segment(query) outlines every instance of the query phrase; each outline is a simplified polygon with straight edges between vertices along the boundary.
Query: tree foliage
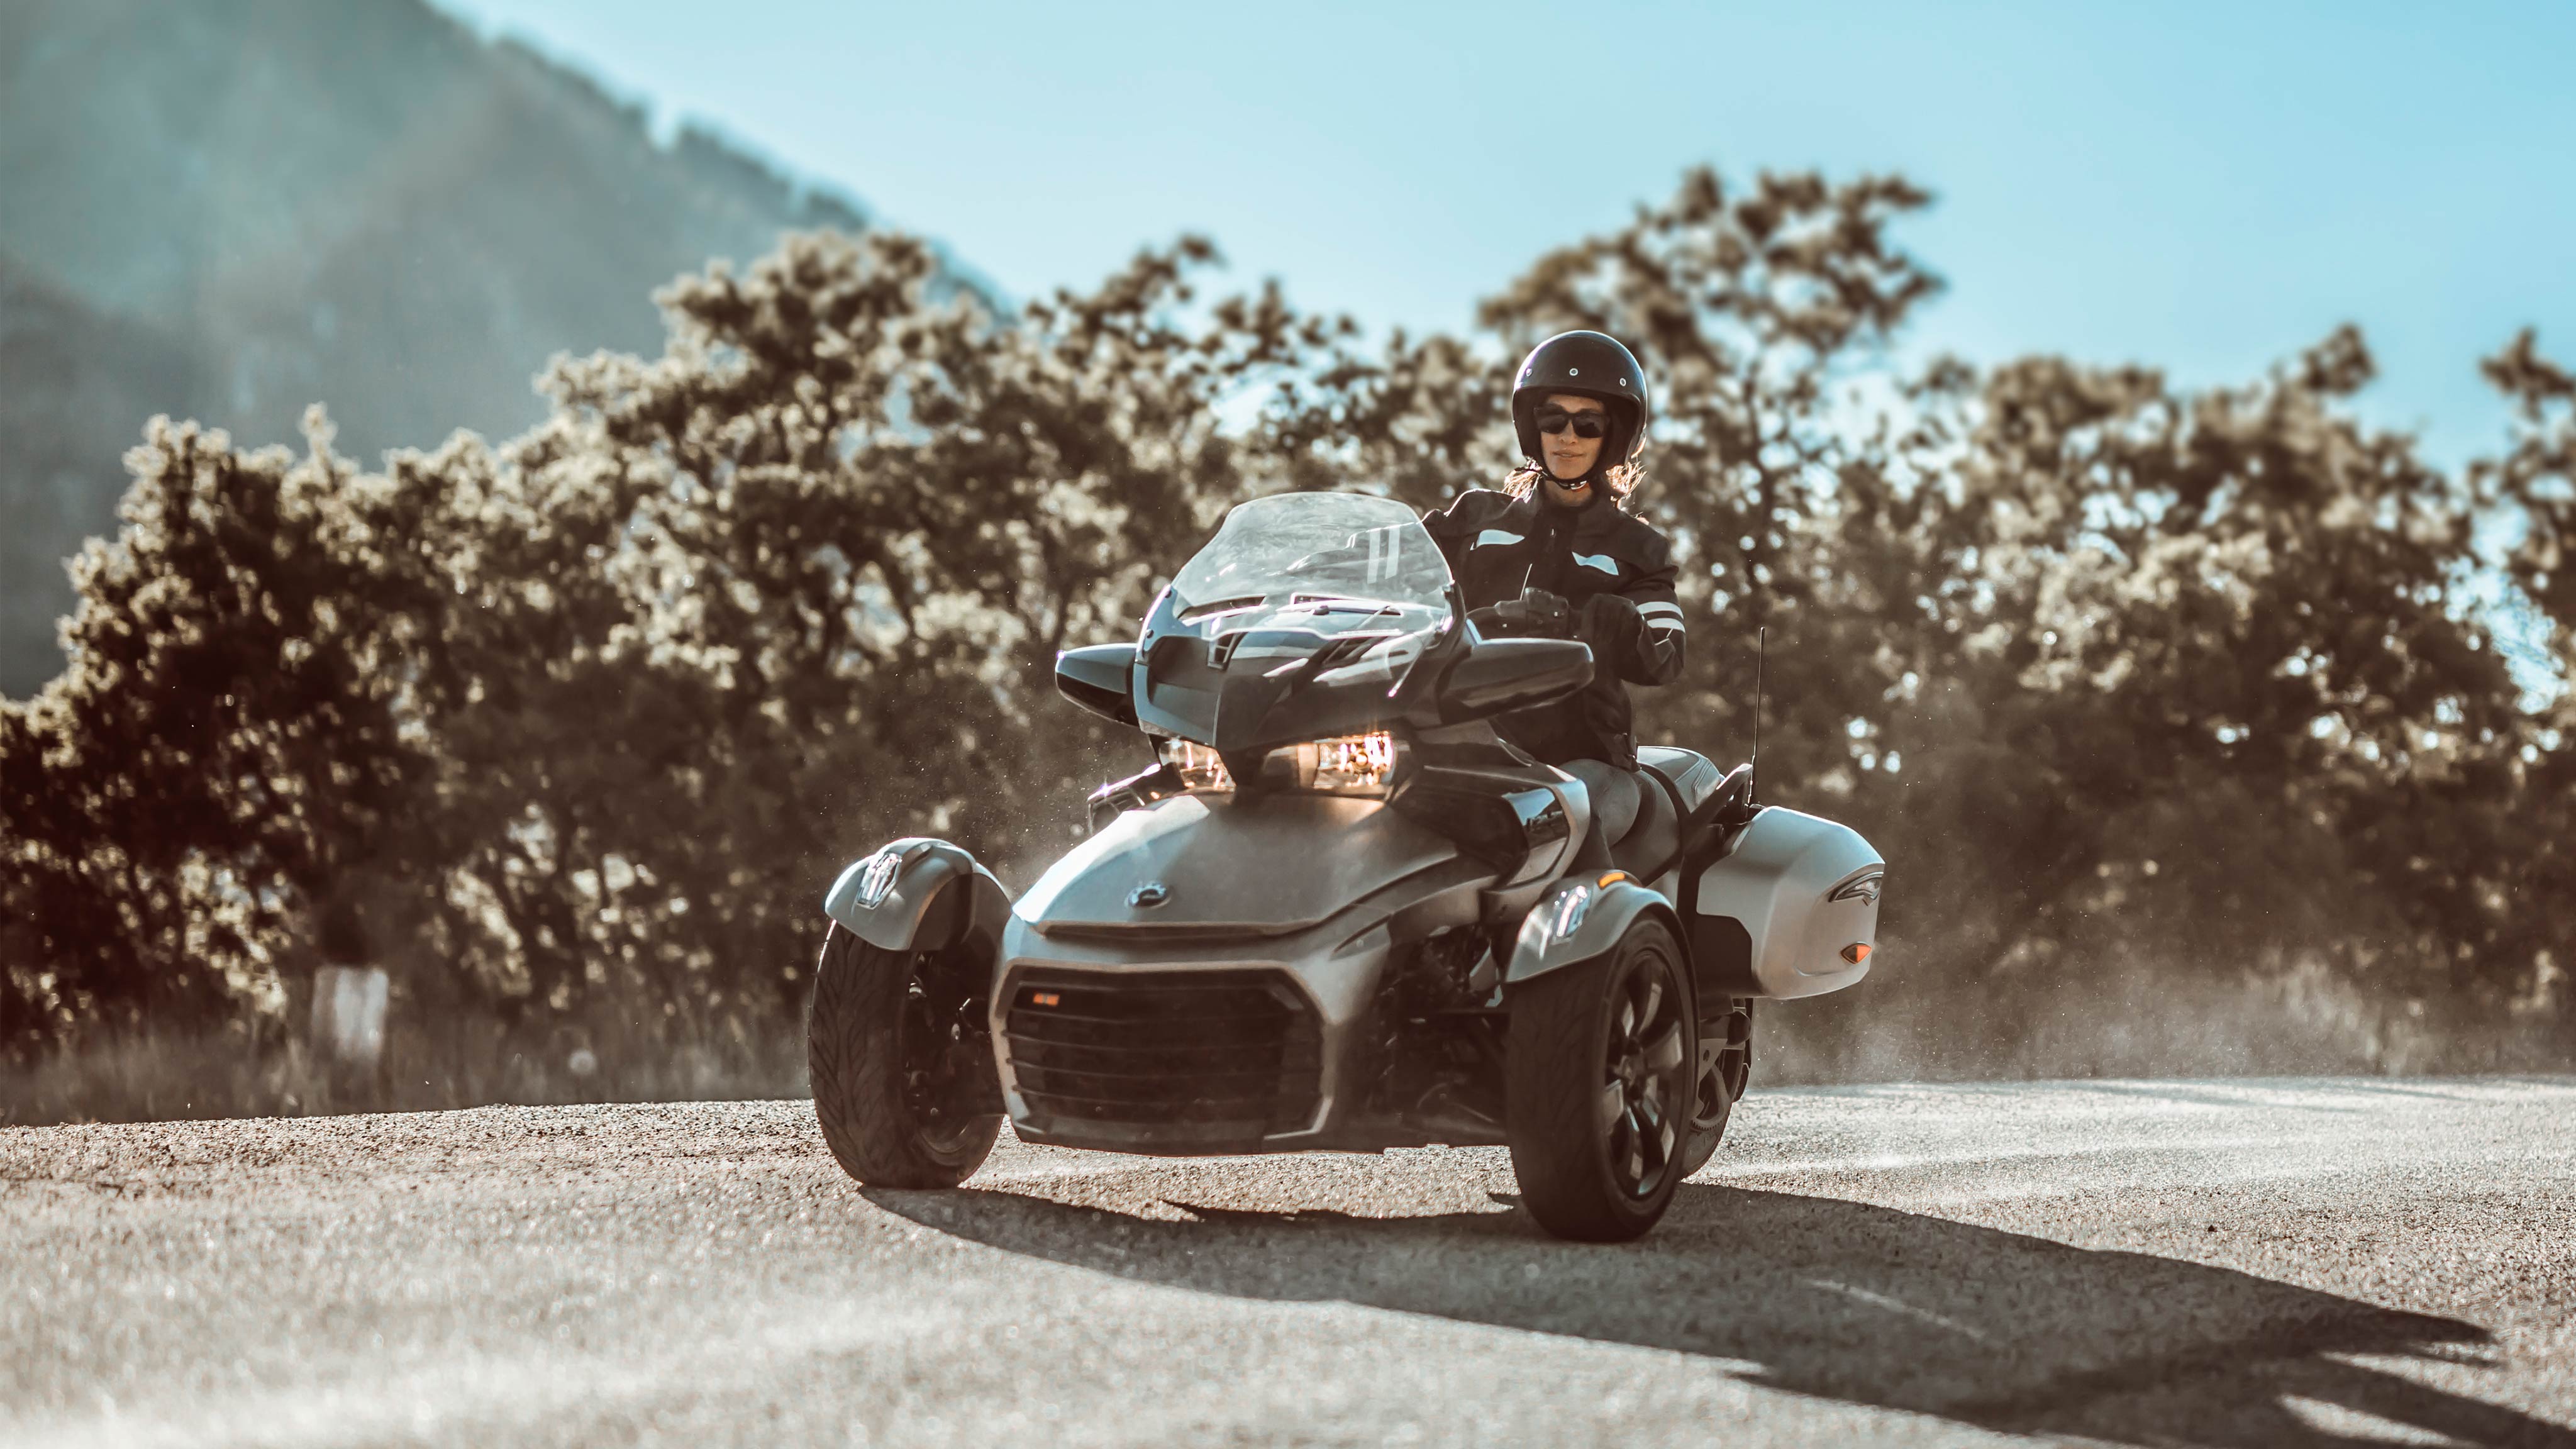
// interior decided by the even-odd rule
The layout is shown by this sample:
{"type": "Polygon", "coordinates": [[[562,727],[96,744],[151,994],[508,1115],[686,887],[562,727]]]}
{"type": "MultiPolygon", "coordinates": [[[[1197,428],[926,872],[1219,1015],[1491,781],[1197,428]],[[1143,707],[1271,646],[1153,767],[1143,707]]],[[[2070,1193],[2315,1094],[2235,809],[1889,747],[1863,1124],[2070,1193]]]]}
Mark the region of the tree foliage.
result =
{"type": "Polygon", "coordinates": [[[1203,242],[1148,253],[1098,287],[1003,314],[948,287],[922,245],[894,234],[798,236],[741,275],[719,267],[664,291],[665,352],[559,362],[546,424],[497,447],[465,434],[367,473],[336,457],[317,413],[303,459],[159,422],[134,454],[123,532],[83,560],[71,668],[34,700],[0,708],[2,1033],[25,1042],[122,1015],[272,1009],[319,958],[383,960],[413,1000],[524,1021],[612,1003],[641,1013],[787,1012],[800,997],[819,893],[839,864],[897,833],[946,833],[1023,876],[1079,833],[1079,795],[1137,750],[1051,698],[1056,650],[1128,634],[1153,591],[1236,498],[1283,487],[1368,487],[1429,507],[1515,462],[1503,400],[1518,349],[1564,326],[1611,330],[1647,356],[1658,406],[1642,509],[1676,541],[1693,652],[1686,679],[1640,697],[1641,733],[1735,756],[1751,743],[1753,634],[1768,631],[1767,793],[1857,823],[1895,863],[1888,1009],[1915,1013],[1972,1055],[2114,966],[2211,979],[2316,966],[2391,1000],[2434,1000],[2489,1017],[2570,1012],[2541,903],[2571,898],[2569,632],[2576,619],[2576,386],[2525,337],[2487,365],[2525,419],[2503,455],[2454,476],[2353,414],[2371,359],[2348,329],[2244,387],[2185,395],[2153,371],[2030,358],[1982,373],[1950,360],[1901,378],[1885,347],[1941,284],[1895,237],[1928,198],[1900,179],[1766,176],[1738,191],[1699,171],[1620,231],[1549,253],[1485,304],[1475,336],[1360,337],[1262,292],[1202,299],[1203,242]],[[2495,582],[2507,579],[2549,642],[2519,673],[2496,635],[2495,582]]]}

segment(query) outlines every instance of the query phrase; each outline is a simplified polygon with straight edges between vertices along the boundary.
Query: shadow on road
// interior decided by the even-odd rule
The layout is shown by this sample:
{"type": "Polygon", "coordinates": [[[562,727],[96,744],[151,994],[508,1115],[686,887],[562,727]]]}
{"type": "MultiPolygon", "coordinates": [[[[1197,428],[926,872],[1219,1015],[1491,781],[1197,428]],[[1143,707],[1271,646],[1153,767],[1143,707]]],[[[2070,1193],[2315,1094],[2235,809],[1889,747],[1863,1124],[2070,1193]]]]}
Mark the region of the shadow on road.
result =
{"type": "Polygon", "coordinates": [[[2132,1252],[2095,1250],[1858,1203],[1731,1187],[1685,1184],[1664,1224],[1643,1243],[1609,1248],[1550,1241],[1520,1211],[1393,1219],[1212,1209],[1174,1201],[1193,1221],[1150,1220],[988,1189],[935,1193],[865,1190],[876,1204],[924,1226],[998,1248],[1151,1283],[1273,1301],[1327,1300],[1726,1359],[1746,1381],[1806,1395],[1936,1415],[1987,1429],[2144,1445],[2319,1446],[2388,1442],[2354,1413],[2470,1443],[2576,1449],[2576,1432],[2347,1359],[2358,1354],[2482,1364],[2489,1333],[2467,1322],[2391,1310],[2222,1268],[2132,1252]]]}

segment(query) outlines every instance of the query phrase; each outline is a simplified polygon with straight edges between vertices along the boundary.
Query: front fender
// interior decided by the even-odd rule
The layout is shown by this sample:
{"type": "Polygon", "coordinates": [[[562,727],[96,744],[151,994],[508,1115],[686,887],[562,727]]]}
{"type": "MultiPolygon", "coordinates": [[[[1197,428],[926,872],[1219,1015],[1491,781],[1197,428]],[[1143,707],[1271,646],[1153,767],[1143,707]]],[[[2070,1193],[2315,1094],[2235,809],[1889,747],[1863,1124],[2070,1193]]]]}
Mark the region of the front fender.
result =
{"type": "Polygon", "coordinates": [[[917,837],[898,840],[846,867],[826,894],[824,913],[871,945],[890,951],[937,950],[980,937],[997,943],[1010,910],[1009,896],[997,879],[965,850],[942,840],[917,837]]]}
{"type": "MultiPolygon", "coordinates": [[[[1588,874],[1559,881],[1543,892],[1523,920],[1504,979],[1508,985],[1608,954],[1641,916],[1651,915],[1663,922],[1678,946],[1683,940],[1674,911],[1664,897],[1624,876],[1605,886],[1588,874]]],[[[1687,971],[1687,961],[1675,964],[1687,971]]]]}

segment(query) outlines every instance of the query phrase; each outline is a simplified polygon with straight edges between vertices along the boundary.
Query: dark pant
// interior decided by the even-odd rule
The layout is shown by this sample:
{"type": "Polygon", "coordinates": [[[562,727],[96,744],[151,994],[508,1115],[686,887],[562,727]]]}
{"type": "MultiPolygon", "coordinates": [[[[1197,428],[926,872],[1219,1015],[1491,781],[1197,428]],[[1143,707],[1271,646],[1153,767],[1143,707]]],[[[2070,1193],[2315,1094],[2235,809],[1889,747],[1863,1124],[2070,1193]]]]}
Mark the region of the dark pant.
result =
{"type": "Polygon", "coordinates": [[[1575,869],[1607,870],[1612,863],[1608,850],[1634,825],[1642,801],[1641,786],[1635,773],[1597,759],[1577,759],[1558,766],[1583,783],[1591,802],[1591,823],[1572,863],[1575,869]]]}

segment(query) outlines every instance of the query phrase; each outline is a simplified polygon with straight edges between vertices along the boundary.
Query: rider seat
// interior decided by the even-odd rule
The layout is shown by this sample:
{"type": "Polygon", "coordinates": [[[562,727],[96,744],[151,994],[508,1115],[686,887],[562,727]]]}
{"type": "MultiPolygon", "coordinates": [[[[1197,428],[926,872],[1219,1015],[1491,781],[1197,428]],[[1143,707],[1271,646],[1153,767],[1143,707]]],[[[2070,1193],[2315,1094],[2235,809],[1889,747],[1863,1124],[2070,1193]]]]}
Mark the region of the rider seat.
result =
{"type": "Polygon", "coordinates": [[[1682,814],[1669,786],[1657,771],[1643,770],[1637,772],[1640,800],[1635,819],[1623,836],[1609,846],[1612,863],[1644,882],[1652,882],[1676,864],[1682,848],[1682,814]]]}

